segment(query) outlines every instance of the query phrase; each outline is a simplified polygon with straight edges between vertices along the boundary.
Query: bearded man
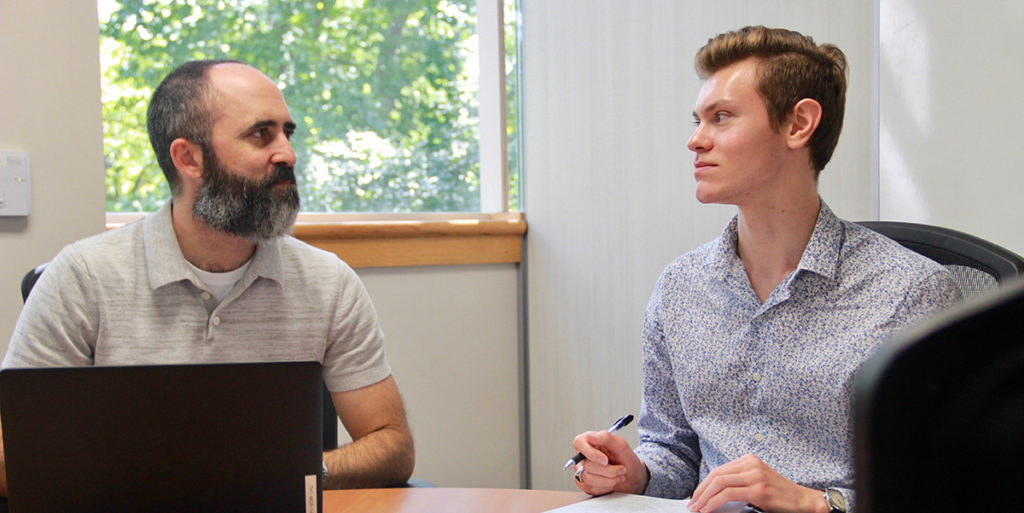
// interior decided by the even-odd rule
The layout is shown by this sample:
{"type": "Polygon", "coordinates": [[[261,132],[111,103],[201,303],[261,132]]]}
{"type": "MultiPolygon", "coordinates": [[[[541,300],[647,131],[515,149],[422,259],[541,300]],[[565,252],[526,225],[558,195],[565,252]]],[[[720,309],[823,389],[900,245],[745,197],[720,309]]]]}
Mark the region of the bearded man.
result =
{"type": "MultiPolygon", "coordinates": [[[[333,254],[309,246],[289,236],[300,205],[293,168],[297,160],[289,140],[296,128],[280,89],[262,72],[235,60],[187,62],[169,74],[155,91],[148,110],[148,130],[159,163],[170,185],[173,197],[163,208],[133,223],[68,245],[51,261],[22,309],[2,368],[316,360],[323,364],[323,376],[340,418],[354,442],[324,455],[327,488],[392,486],[407,482],[414,466],[413,444],[400,395],[384,353],[382,331],[371,300],[353,270],[333,254]]],[[[6,482],[0,453],[0,494],[6,495],[6,482]]]]}

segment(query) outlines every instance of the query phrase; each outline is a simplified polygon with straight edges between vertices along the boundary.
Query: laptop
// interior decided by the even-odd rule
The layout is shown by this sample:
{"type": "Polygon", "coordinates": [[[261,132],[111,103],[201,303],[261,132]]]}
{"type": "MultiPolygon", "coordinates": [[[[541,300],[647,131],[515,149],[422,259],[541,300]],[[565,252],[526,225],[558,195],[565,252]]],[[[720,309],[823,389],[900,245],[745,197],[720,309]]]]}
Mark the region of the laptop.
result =
{"type": "Polygon", "coordinates": [[[317,362],[262,363],[25,369],[8,369],[0,372],[0,406],[11,511],[226,511],[321,512],[322,483],[322,369],[317,362]]]}

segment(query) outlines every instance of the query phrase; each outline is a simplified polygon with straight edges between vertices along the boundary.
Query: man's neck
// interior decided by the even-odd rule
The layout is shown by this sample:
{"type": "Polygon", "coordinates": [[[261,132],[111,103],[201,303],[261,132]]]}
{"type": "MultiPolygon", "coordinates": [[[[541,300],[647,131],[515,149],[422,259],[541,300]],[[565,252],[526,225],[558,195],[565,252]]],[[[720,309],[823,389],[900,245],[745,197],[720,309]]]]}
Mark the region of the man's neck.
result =
{"type": "Polygon", "coordinates": [[[256,244],[240,237],[213,229],[192,216],[191,206],[176,198],[172,203],[172,220],[173,228],[184,258],[198,268],[210,272],[225,272],[234,270],[245,264],[255,252],[256,244]]]}
{"type": "Polygon", "coordinates": [[[737,225],[738,237],[737,250],[752,286],[762,304],[775,288],[798,266],[815,226],[820,208],[820,200],[815,190],[812,194],[803,193],[761,204],[740,206],[737,225]]]}

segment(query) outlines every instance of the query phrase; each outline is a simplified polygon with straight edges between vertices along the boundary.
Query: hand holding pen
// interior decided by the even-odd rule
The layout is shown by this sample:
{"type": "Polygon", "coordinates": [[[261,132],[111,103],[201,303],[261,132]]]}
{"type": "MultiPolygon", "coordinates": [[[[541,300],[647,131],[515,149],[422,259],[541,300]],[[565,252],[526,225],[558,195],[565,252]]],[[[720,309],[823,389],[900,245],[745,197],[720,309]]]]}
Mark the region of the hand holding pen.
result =
{"type": "MultiPolygon", "coordinates": [[[[628,414],[616,420],[613,424],[607,431],[612,433],[629,424],[633,419],[633,415],[628,414]]],[[[581,452],[577,452],[577,454],[568,460],[563,467],[563,470],[567,469],[574,465],[578,464],[586,458],[581,452]]],[[[581,466],[576,475],[577,481],[579,477],[579,473],[583,470],[581,466]]]]}
{"type": "Polygon", "coordinates": [[[574,476],[576,485],[583,491],[592,495],[601,495],[611,492],[622,492],[642,495],[647,486],[649,475],[646,465],[642,462],[624,438],[612,432],[628,424],[633,419],[630,414],[617,421],[608,431],[590,431],[579,434],[573,440],[573,447],[581,453],[569,461],[576,464],[574,476]]]}

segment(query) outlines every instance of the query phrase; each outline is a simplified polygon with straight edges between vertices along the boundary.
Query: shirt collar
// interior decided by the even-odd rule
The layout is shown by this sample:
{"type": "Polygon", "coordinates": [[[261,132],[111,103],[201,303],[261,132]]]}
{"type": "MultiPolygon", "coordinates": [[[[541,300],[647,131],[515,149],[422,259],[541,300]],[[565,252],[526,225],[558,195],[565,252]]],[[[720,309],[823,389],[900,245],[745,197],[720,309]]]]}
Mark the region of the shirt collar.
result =
{"type": "Polygon", "coordinates": [[[797,269],[814,273],[833,280],[837,279],[839,272],[840,253],[845,237],[843,226],[841,221],[831,210],[824,201],[821,201],[819,213],[815,227],[797,269]]]}
{"type": "MultiPolygon", "coordinates": [[[[821,199],[819,212],[814,229],[795,272],[791,274],[790,281],[803,271],[811,272],[834,280],[838,275],[839,257],[844,237],[844,232],[841,221],[831,210],[825,202],[821,199]]],[[[743,267],[738,255],[738,214],[731,219],[713,249],[709,252],[706,263],[707,272],[723,278],[737,269],[742,271],[743,267]]]]}
{"type": "MultiPolygon", "coordinates": [[[[161,209],[145,218],[143,222],[143,236],[147,270],[151,288],[155,290],[170,283],[181,281],[190,281],[196,286],[202,288],[201,281],[191,269],[182,254],[173,226],[171,216],[171,201],[168,201],[161,209]]],[[[283,266],[279,238],[258,243],[249,268],[241,280],[246,287],[258,278],[263,277],[279,282],[283,281],[283,266]]]]}

